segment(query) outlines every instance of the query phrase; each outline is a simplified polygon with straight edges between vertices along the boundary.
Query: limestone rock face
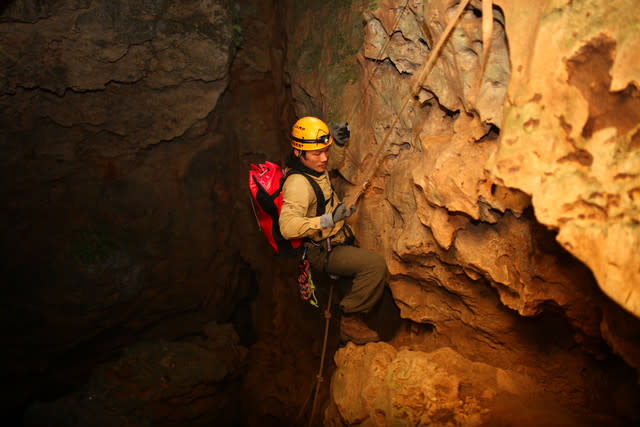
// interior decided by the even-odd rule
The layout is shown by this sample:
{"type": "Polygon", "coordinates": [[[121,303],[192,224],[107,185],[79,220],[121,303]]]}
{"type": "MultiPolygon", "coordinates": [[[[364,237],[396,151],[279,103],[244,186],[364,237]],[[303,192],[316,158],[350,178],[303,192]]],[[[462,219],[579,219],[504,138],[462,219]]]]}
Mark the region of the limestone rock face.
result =
{"type": "MultiPolygon", "coordinates": [[[[466,9],[450,36],[450,40],[441,53],[432,70],[423,84],[423,88],[437,95],[440,105],[452,111],[462,110],[476,113],[483,123],[502,127],[503,103],[509,80],[511,69],[504,24],[505,19],[500,9],[493,9],[493,31],[491,37],[491,47],[487,58],[482,58],[483,41],[481,19],[478,9],[472,7],[466,9]]],[[[451,1],[426,2],[424,6],[424,25],[428,27],[432,46],[440,39],[459,2],[451,1]]]]}
{"type": "MultiPolygon", "coordinates": [[[[421,2],[383,1],[361,12],[364,23],[360,86],[337,81],[327,69],[309,77],[291,73],[296,85],[305,86],[305,96],[294,99],[299,114],[321,110],[326,118],[341,117],[352,125],[352,136],[338,182],[344,197],[359,208],[350,221],[361,246],[384,253],[390,273],[389,286],[402,317],[415,323],[432,325],[440,347],[446,345],[467,359],[489,361],[503,369],[529,371],[539,384],[552,384],[558,398],[591,412],[593,403],[577,403],[593,384],[586,384],[578,393],[568,385],[593,368],[584,356],[566,355],[567,346],[576,345],[590,357],[603,358],[613,350],[637,371],[640,367],[638,332],[640,323],[633,309],[637,248],[633,201],[636,116],[637,63],[624,54],[638,21],[636,9],[628,2],[543,2],[534,6],[517,1],[494,2],[492,46],[483,69],[481,1],[473,1],[460,19],[417,94],[409,93],[415,78],[457,7],[458,1],[421,2]],[[572,366],[569,382],[558,381],[555,368],[536,370],[540,358],[572,366]],[[606,53],[599,63],[608,79],[586,73],[601,52],[606,53]],[[606,240],[593,240],[610,234],[620,245],[603,258],[606,240]],[[615,279],[620,298],[613,297],[605,283],[615,279]],[[584,235],[569,245],[567,236],[578,236],[577,229],[584,235]],[[326,93],[339,93],[338,99],[326,100],[326,93]],[[629,322],[628,328],[619,327],[622,318],[629,322]],[[577,225],[599,223],[590,229],[577,225]]],[[[343,387],[333,389],[342,424],[383,423],[375,418],[375,406],[363,407],[369,396],[354,397],[343,387]]],[[[327,45],[321,58],[331,58],[333,48],[327,45]]],[[[373,361],[377,350],[369,350],[367,361],[373,361]]],[[[290,60],[301,62],[306,50],[290,60]]],[[[632,414],[631,405],[620,413],[632,414]]]]}
{"type": "Polygon", "coordinates": [[[429,353],[407,349],[398,350],[386,343],[375,343],[360,347],[350,344],[336,352],[335,359],[337,368],[332,377],[331,394],[335,406],[327,410],[326,425],[361,425],[365,426],[416,425],[477,426],[488,425],[579,425],[590,422],[587,417],[548,399],[539,388],[534,379],[525,374],[506,371],[487,364],[469,360],[447,347],[429,353]]]}
{"type": "Polygon", "coordinates": [[[513,74],[510,85],[499,147],[487,166],[495,177],[506,186],[518,188],[532,196],[536,217],[541,223],[559,230],[558,241],[591,269],[601,289],[617,303],[640,318],[640,230],[638,226],[638,191],[640,187],[638,145],[640,65],[632,52],[637,45],[640,14],[634,2],[621,0],[616,2],[596,1],[558,6],[555,2],[544,2],[526,12],[532,15],[525,27],[518,24],[523,8],[519,1],[501,2],[507,15],[514,13],[513,19],[507,19],[513,74]]]}
{"type": "MultiPolygon", "coordinates": [[[[510,97],[505,98],[505,88],[533,80],[549,93],[559,93],[553,86],[569,84],[548,79],[542,68],[522,79],[510,77],[511,57],[526,57],[527,47],[506,43],[512,36],[519,41],[525,39],[523,26],[509,32],[509,13],[517,8],[494,9],[494,34],[487,68],[481,73],[481,12],[472,5],[463,15],[422,87],[435,96],[420,97],[420,103],[408,102],[402,111],[403,99],[409,97],[407,79],[400,73],[408,70],[370,62],[367,75],[375,88],[364,103],[371,118],[354,132],[350,156],[341,172],[355,187],[345,186],[347,194],[359,193],[361,183],[370,178],[370,189],[361,198],[357,233],[364,245],[386,250],[391,276],[390,286],[404,316],[419,322],[435,323],[441,330],[447,327],[450,311],[441,309],[458,299],[454,316],[485,330],[497,313],[486,314],[478,324],[471,320],[489,293],[481,289],[486,282],[495,290],[502,304],[525,316],[537,316],[551,305],[561,308],[575,329],[576,339],[592,351],[599,352],[601,311],[610,304],[599,292],[589,272],[554,242],[555,230],[546,231],[535,221],[546,208],[536,205],[541,196],[531,192],[530,186],[505,181],[492,165],[506,152],[511,143],[502,130],[503,103],[511,105],[510,97]],[[531,77],[538,74],[546,76],[540,80],[531,77]],[[441,287],[447,289],[446,294],[436,290],[441,287]]],[[[369,17],[367,28],[385,28],[388,37],[399,32],[422,28],[419,33],[406,35],[406,40],[438,40],[454,7],[454,2],[429,2],[422,12],[416,8],[401,9],[397,4],[393,10],[424,22],[423,27],[406,25],[388,29],[382,23],[395,22],[388,18],[374,18],[391,14],[383,5],[369,17]]],[[[384,36],[380,30],[365,32],[365,46],[381,46],[384,36]]],[[[531,172],[526,176],[558,184],[565,178],[548,173],[531,172]]],[[[566,32],[550,31],[544,33],[559,40],[566,32]]],[[[634,154],[617,144],[623,159],[634,154]]],[[[568,193],[578,190],[583,184],[573,180],[568,193]]],[[[494,324],[497,328],[490,334],[499,337],[502,319],[494,324]]],[[[627,248],[623,258],[638,253],[635,249],[627,248]]],[[[637,234],[630,229],[625,241],[633,240],[637,234]]],[[[626,162],[621,166],[626,177],[631,163],[626,162]]],[[[524,170],[539,163],[531,157],[524,170]]],[[[529,132],[530,137],[540,141],[541,133],[529,132]]],[[[626,272],[633,270],[638,263],[629,262],[626,272]]],[[[564,232],[559,228],[558,240],[562,245],[564,232]]],[[[627,361],[638,367],[637,359],[631,356],[627,361]]],[[[615,168],[605,171],[604,175],[617,173],[615,168]]],[[[550,141],[570,136],[557,134],[550,141]]],[[[553,210],[563,205],[554,200],[553,210]]],[[[389,54],[390,64],[399,62],[389,54]]],[[[577,111],[565,104],[565,111],[577,111]]],[[[535,156],[541,157],[543,152],[537,149],[535,156]]],[[[526,179],[519,174],[518,183],[526,179]]],[[[636,282],[628,280],[624,287],[636,282]]]]}
{"type": "MultiPolygon", "coordinates": [[[[5,14],[6,21],[0,30],[7,54],[2,57],[4,72],[0,85],[3,95],[3,129],[16,133],[23,132],[44,116],[53,126],[76,127],[88,138],[101,132],[114,135],[132,151],[180,136],[211,111],[228,82],[228,73],[233,47],[232,19],[224,1],[209,1],[189,5],[168,3],[118,0],[111,2],[59,2],[49,7],[17,0],[5,14]],[[19,14],[21,9],[38,10],[38,14],[25,23],[19,14]],[[12,19],[14,12],[19,18],[12,19]]],[[[121,152],[108,146],[99,151],[107,155],[121,152]]],[[[69,149],[73,149],[73,141],[68,141],[69,149]]]]}

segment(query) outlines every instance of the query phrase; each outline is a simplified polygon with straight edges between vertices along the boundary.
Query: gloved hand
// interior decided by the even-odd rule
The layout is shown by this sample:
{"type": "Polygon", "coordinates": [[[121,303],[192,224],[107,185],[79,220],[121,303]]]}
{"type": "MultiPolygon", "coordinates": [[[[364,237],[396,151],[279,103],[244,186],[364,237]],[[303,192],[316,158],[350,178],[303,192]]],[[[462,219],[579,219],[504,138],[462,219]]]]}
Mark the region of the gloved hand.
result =
{"type": "Polygon", "coordinates": [[[320,224],[322,228],[330,228],[334,227],[336,223],[345,219],[349,217],[357,210],[355,205],[347,209],[343,202],[340,202],[336,208],[333,212],[323,214],[320,218],[320,224]]]}
{"type": "Polygon", "coordinates": [[[333,136],[334,140],[337,145],[341,147],[346,144],[350,137],[350,130],[348,126],[348,123],[344,122],[344,123],[332,125],[330,132],[333,136]]]}

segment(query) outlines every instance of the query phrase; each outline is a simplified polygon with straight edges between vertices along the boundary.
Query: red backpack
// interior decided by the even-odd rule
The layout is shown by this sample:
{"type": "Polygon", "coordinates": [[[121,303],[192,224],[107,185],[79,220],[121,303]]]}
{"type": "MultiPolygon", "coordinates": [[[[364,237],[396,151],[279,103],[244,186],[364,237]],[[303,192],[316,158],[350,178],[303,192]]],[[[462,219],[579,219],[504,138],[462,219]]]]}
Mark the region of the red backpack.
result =
{"type": "Polygon", "coordinates": [[[287,177],[292,174],[297,173],[305,176],[314,190],[317,201],[317,209],[316,216],[323,215],[327,203],[319,186],[312,177],[298,170],[292,170],[285,176],[280,166],[266,160],[264,164],[252,164],[249,174],[249,187],[252,200],[252,205],[261,230],[277,254],[281,256],[290,257],[301,254],[303,250],[302,239],[285,240],[279,229],[279,216],[283,202],[281,191],[287,177]]]}

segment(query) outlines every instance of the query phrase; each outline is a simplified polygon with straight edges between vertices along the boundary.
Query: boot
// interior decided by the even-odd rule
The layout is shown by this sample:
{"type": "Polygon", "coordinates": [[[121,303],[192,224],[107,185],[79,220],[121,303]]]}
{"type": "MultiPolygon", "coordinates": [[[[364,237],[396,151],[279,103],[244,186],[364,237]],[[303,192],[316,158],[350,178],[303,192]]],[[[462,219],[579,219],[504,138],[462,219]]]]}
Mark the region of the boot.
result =
{"type": "Polygon", "coordinates": [[[340,337],[343,342],[351,341],[355,344],[359,345],[363,345],[369,342],[376,342],[381,340],[378,333],[368,327],[362,318],[362,314],[354,313],[352,314],[343,314],[340,321],[340,337]]]}

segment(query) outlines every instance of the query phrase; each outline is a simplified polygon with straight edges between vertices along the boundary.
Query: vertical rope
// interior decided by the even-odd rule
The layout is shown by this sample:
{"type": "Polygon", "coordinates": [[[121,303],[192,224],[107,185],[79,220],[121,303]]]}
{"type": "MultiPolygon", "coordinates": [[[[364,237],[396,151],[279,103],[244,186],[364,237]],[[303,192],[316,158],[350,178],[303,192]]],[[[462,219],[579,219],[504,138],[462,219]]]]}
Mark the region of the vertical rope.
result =
{"type": "Polygon", "coordinates": [[[354,116],[357,109],[361,104],[368,89],[371,84],[372,80],[376,73],[380,65],[383,55],[390,44],[391,38],[395,32],[399,24],[400,20],[404,14],[408,5],[409,0],[405,0],[405,2],[399,14],[397,15],[390,34],[385,42],[379,51],[377,56],[375,60],[376,64],[372,72],[369,76],[365,85],[362,91],[361,90],[361,95],[357,103],[355,103],[351,111],[347,116],[347,122],[351,122],[354,116]]]}
{"type": "Polygon", "coordinates": [[[328,337],[328,333],[331,315],[331,311],[332,297],[334,287],[332,282],[330,289],[329,299],[328,302],[327,307],[324,313],[325,319],[325,324],[324,337],[320,365],[318,374],[316,378],[316,384],[315,393],[313,401],[312,410],[309,422],[309,426],[313,426],[312,425],[315,415],[317,408],[319,390],[321,385],[323,381],[323,369],[326,351],[328,337]]]}
{"type": "MultiPolygon", "coordinates": [[[[413,78],[415,83],[412,87],[409,94],[404,101],[389,130],[385,135],[379,147],[376,151],[373,157],[374,161],[373,165],[361,187],[352,199],[346,206],[353,206],[363,193],[380,164],[381,160],[377,158],[382,150],[386,145],[390,135],[410,100],[416,96],[437,58],[442,47],[446,41],[456,23],[471,0],[462,0],[459,5],[454,16],[448,24],[435,47],[430,52],[428,58],[418,76],[413,78]]],[[[319,370],[316,378],[314,395],[311,413],[308,426],[312,426],[317,410],[319,390],[323,381],[323,372],[331,313],[331,308],[333,289],[333,283],[330,289],[328,305],[324,313],[325,319],[325,326],[323,343],[319,370]]],[[[360,97],[348,117],[350,122],[356,110],[362,101],[371,82],[379,66],[382,55],[389,45],[391,38],[390,36],[379,52],[376,66],[369,77],[360,97]]],[[[394,24],[393,30],[391,34],[393,34],[408,4],[408,0],[405,0],[404,5],[394,24]]]]}
{"type": "Polygon", "coordinates": [[[491,46],[493,30],[493,0],[482,0],[482,25],[483,43],[483,47],[481,69],[481,75],[483,75],[488,61],[489,51],[491,46]]]}
{"type": "Polygon", "coordinates": [[[403,103],[393,122],[376,152],[373,157],[373,163],[370,171],[365,175],[366,177],[359,189],[347,204],[348,207],[353,206],[364,192],[374,174],[375,174],[381,162],[382,158],[378,158],[379,154],[386,145],[390,135],[398,121],[400,116],[412,98],[416,96],[437,58],[442,47],[446,41],[456,23],[471,0],[462,0],[458,6],[454,16],[450,21],[445,29],[436,45],[430,52],[428,58],[419,74],[414,77],[414,83],[409,94],[403,103]]]}

